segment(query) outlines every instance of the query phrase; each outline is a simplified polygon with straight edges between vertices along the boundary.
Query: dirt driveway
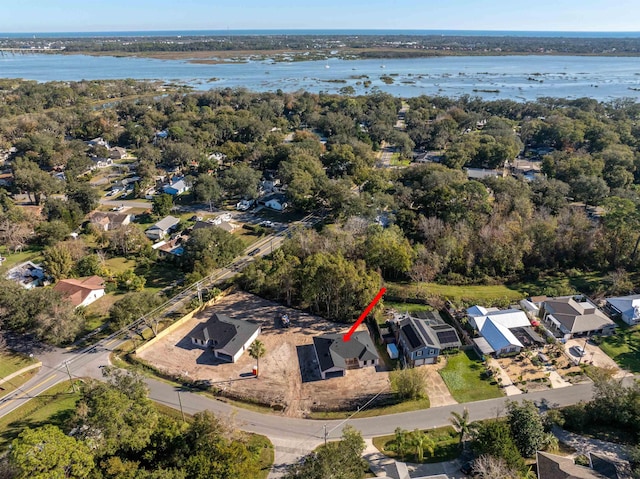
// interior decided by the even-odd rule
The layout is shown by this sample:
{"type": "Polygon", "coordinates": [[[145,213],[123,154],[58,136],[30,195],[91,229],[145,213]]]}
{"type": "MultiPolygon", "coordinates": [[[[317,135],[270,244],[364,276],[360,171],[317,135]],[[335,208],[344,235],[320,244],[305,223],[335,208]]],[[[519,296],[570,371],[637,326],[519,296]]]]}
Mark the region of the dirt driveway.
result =
{"type": "Polygon", "coordinates": [[[585,343],[585,339],[569,339],[565,345],[565,353],[576,363],[580,362],[604,368],[608,368],[617,371],[613,377],[620,378],[630,374],[620,368],[615,361],[608,356],[597,346],[588,342],[585,343]],[[575,347],[578,346],[585,349],[585,352],[581,359],[575,347]]]}
{"type": "Polygon", "coordinates": [[[373,395],[390,393],[388,374],[384,367],[349,370],[344,377],[321,381],[312,345],[313,336],[327,332],[346,332],[346,326],[335,323],[282,306],[247,293],[236,293],[223,299],[216,305],[204,311],[141,353],[140,357],[166,372],[196,380],[205,380],[237,397],[248,399],[258,399],[263,403],[283,407],[287,415],[299,417],[313,409],[333,408],[362,405],[373,395]],[[211,351],[193,346],[188,335],[198,324],[207,320],[215,311],[239,319],[249,319],[261,323],[262,329],[260,340],[265,344],[266,354],[260,361],[260,376],[257,380],[251,373],[256,362],[246,353],[235,363],[223,363],[216,359],[211,351]],[[285,330],[281,327],[279,317],[286,311],[291,319],[291,327],[285,330]]]}

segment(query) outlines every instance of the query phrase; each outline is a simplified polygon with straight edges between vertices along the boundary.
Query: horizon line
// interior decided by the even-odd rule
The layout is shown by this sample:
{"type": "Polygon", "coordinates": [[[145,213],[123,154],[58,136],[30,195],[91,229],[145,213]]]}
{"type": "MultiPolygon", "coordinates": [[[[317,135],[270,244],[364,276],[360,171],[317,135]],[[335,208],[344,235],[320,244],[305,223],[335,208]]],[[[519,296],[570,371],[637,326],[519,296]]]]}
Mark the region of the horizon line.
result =
{"type": "Polygon", "coordinates": [[[309,28],[203,28],[169,29],[171,30],[157,29],[117,30],[75,30],[25,31],[1,31],[0,36],[7,34],[15,35],[22,34],[43,34],[80,33],[84,34],[95,33],[129,33],[160,32],[165,33],[212,32],[228,32],[249,31],[268,32],[297,31],[324,31],[328,32],[349,31],[360,31],[362,32],[373,31],[406,32],[414,31],[431,32],[445,31],[450,32],[484,32],[507,33],[599,33],[603,34],[610,33],[620,34],[623,33],[629,33],[640,34],[640,30],[536,30],[496,29],[492,28],[480,29],[433,28],[352,28],[348,27],[342,28],[329,28],[311,27],[309,28]]]}

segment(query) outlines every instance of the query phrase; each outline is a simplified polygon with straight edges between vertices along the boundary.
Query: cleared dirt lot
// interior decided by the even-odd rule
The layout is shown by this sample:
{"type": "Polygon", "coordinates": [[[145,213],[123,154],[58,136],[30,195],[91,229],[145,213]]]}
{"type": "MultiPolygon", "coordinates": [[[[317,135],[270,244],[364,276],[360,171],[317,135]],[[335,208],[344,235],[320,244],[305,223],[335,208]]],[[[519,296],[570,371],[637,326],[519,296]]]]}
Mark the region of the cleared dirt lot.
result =
{"type": "Polygon", "coordinates": [[[332,408],[360,405],[379,392],[389,392],[388,372],[382,367],[348,371],[345,377],[323,381],[319,379],[319,374],[311,346],[313,336],[327,332],[346,332],[347,327],[279,305],[247,293],[236,293],[223,299],[216,305],[206,310],[141,353],[140,358],[171,374],[183,376],[196,380],[208,380],[213,385],[239,397],[259,399],[263,403],[283,406],[286,414],[292,416],[302,416],[311,409],[332,408]],[[258,380],[250,374],[256,362],[246,353],[235,364],[223,363],[215,359],[212,352],[191,345],[189,334],[198,324],[207,320],[214,313],[221,313],[237,319],[247,319],[261,323],[262,332],[259,338],[265,345],[267,353],[260,361],[260,376],[258,380]],[[288,312],[291,319],[291,327],[287,329],[282,328],[278,319],[283,312],[288,312]]]}

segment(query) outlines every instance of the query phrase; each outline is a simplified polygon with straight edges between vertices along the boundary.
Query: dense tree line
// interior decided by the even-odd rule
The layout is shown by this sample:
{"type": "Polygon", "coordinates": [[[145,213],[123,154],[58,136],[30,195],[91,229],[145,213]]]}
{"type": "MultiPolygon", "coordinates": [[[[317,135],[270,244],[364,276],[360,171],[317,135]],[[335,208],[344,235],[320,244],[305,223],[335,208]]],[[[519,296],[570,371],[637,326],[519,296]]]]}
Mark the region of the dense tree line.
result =
{"type": "Polygon", "coordinates": [[[72,38],[2,39],[0,46],[23,48],[27,45],[36,47],[63,48],[68,52],[164,52],[273,50],[310,51],[346,50],[353,56],[368,58],[391,57],[416,57],[440,54],[491,55],[523,53],[537,54],[548,53],[603,55],[610,54],[637,55],[640,51],[640,40],[632,38],[543,37],[432,35],[405,34],[401,35],[338,35],[334,34],[296,35],[231,35],[191,36],[186,35],[167,37],[116,37],[72,38]]]}
{"type": "MultiPolygon", "coordinates": [[[[332,224],[320,232],[310,253],[292,243],[285,264],[293,274],[286,281],[275,278],[285,266],[272,258],[260,265],[262,277],[245,282],[249,288],[294,304],[306,304],[318,313],[346,319],[361,305],[361,299],[342,305],[344,297],[322,285],[323,275],[339,273],[345,276],[344,292],[356,287],[347,279],[363,274],[368,284],[353,297],[364,296],[383,280],[436,281],[454,283],[509,281],[535,278],[551,273],[596,270],[612,273],[608,292],[624,292],[630,288],[624,276],[638,267],[640,207],[638,160],[640,105],[627,99],[601,103],[588,99],[568,100],[545,98],[535,102],[486,101],[466,96],[457,99],[418,97],[407,100],[406,131],[394,129],[401,100],[380,92],[362,96],[272,92],[252,93],[242,89],[226,89],[190,94],[171,92],[159,97],[122,98],[99,110],[85,107],[92,97],[103,99],[112,83],[43,84],[13,81],[1,92],[13,115],[0,120],[0,148],[15,147],[9,157],[15,178],[14,192],[23,191],[44,206],[42,219],[13,206],[8,196],[3,194],[0,213],[0,239],[11,248],[22,248],[30,242],[52,247],[80,225],[84,215],[95,206],[96,197],[82,173],[90,149],[83,141],[98,136],[133,150],[138,159],[136,175],[142,179],[135,191],[140,197],[161,170],[179,171],[193,188],[194,198],[210,208],[258,196],[261,179],[280,179],[292,208],[302,212],[321,211],[332,224]],[[544,174],[530,182],[520,177],[468,179],[462,167],[499,168],[517,155],[541,162],[544,174]],[[376,169],[376,153],[383,141],[397,146],[399,154],[410,157],[412,149],[437,150],[443,162],[395,170],[376,169]],[[35,88],[42,97],[58,97],[62,88],[71,88],[82,101],[63,108],[48,106],[46,98],[31,106],[17,107],[24,89],[35,88]],[[52,178],[51,169],[64,168],[67,181],[52,178]],[[598,205],[600,217],[591,214],[598,205]]],[[[106,254],[136,256],[144,265],[155,261],[147,241],[133,225],[120,231],[96,234],[99,249],[106,254]]],[[[229,251],[220,257],[212,245],[228,239],[223,235],[206,244],[195,239],[188,246],[184,267],[195,279],[228,262],[240,248],[228,241],[229,251]]],[[[143,95],[154,85],[135,82],[115,82],[116,97],[130,91],[143,95]]],[[[156,216],[169,213],[174,203],[161,194],[153,205],[156,216]]],[[[66,275],[70,264],[62,252],[51,249],[50,262],[57,258],[62,265],[58,278],[66,275]]]]}

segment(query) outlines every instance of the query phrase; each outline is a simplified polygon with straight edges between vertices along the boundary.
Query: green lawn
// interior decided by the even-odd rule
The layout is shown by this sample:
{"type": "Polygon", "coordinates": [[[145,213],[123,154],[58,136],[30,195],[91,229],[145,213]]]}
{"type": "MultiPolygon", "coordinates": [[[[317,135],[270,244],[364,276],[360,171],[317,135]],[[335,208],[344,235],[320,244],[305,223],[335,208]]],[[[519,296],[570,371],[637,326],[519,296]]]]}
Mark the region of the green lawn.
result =
{"type": "Polygon", "coordinates": [[[126,271],[130,269],[135,269],[136,263],[134,260],[121,257],[113,257],[105,260],[104,264],[107,269],[114,275],[126,271]]]}
{"type": "Polygon", "coordinates": [[[449,300],[455,303],[476,304],[482,304],[485,306],[491,306],[497,304],[507,304],[525,298],[524,294],[505,285],[467,285],[463,286],[445,285],[434,283],[401,283],[387,282],[387,296],[398,298],[421,298],[438,297],[449,300]]]}
{"type": "Polygon", "coordinates": [[[640,326],[636,326],[632,328],[623,329],[621,328],[613,335],[602,339],[599,345],[602,350],[609,356],[615,360],[621,367],[635,373],[640,373],[640,326]]]}
{"type": "Polygon", "coordinates": [[[1,379],[25,367],[37,362],[37,360],[24,355],[9,352],[0,353],[0,379],[1,379]]]}
{"type": "Polygon", "coordinates": [[[401,159],[400,154],[398,153],[394,153],[391,158],[390,162],[390,166],[401,166],[406,167],[410,165],[412,160],[408,159],[401,159]]]}
{"type": "Polygon", "coordinates": [[[0,256],[6,258],[4,262],[0,265],[3,269],[7,270],[17,265],[26,261],[31,261],[38,264],[42,259],[41,252],[42,248],[38,246],[32,246],[20,252],[15,253],[9,252],[5,246],[0,246],[0,256]]]}
{"type": "Polygon", "coordinates": [[[388,301],[384,301],[384,306],[387,308],[392,308],[399,312],[407,312],[412,313],[428,311],[432,311],[434,308],[430,306],[425,304],[409,303],[388,301]]]}
{"type": "MultiPolygon", "coordinates": [[[[428,451],[425,451],[423,463],[435,463],[453,460],[459,456],[462,451],[458,436],[453,427],[449,426],[442,427],[424,431],[435,443],[434,451],[433,455],[429,455],[428,451]]],[[[395,437],[395,435],[387,435],[373,438],[373,445],[384,454],[390,457],[398,457],[396,453],[392,450],[395,437]]],[[[413,454],[411,456],[399,458],[405,461],[416,462],[416,458],[413,454]]]]}
{"type": "Polygon", "coordinates": [[[75,412],[75,403],[80,397],[79,393],[73,393],[70,382],[66,381],[51,388],[41,395],[34,398],[29,402],[0,419],[0,450],[5,450],[13,439],[19,435],[26,427],[36,428],[49,423],[60,427],[75,412]]]}
{"type": "Polygon", "coordinates": [[[500,397],[504,395],[497,384],[493,384],[488,380],[481,379],[481,373],[485,370],[484,363],[478,358],[473,350],[461,352],[455,355],[447,357],[447,365],[439,372],[452,395],[459,403],[469,402],[500,397]]]}

